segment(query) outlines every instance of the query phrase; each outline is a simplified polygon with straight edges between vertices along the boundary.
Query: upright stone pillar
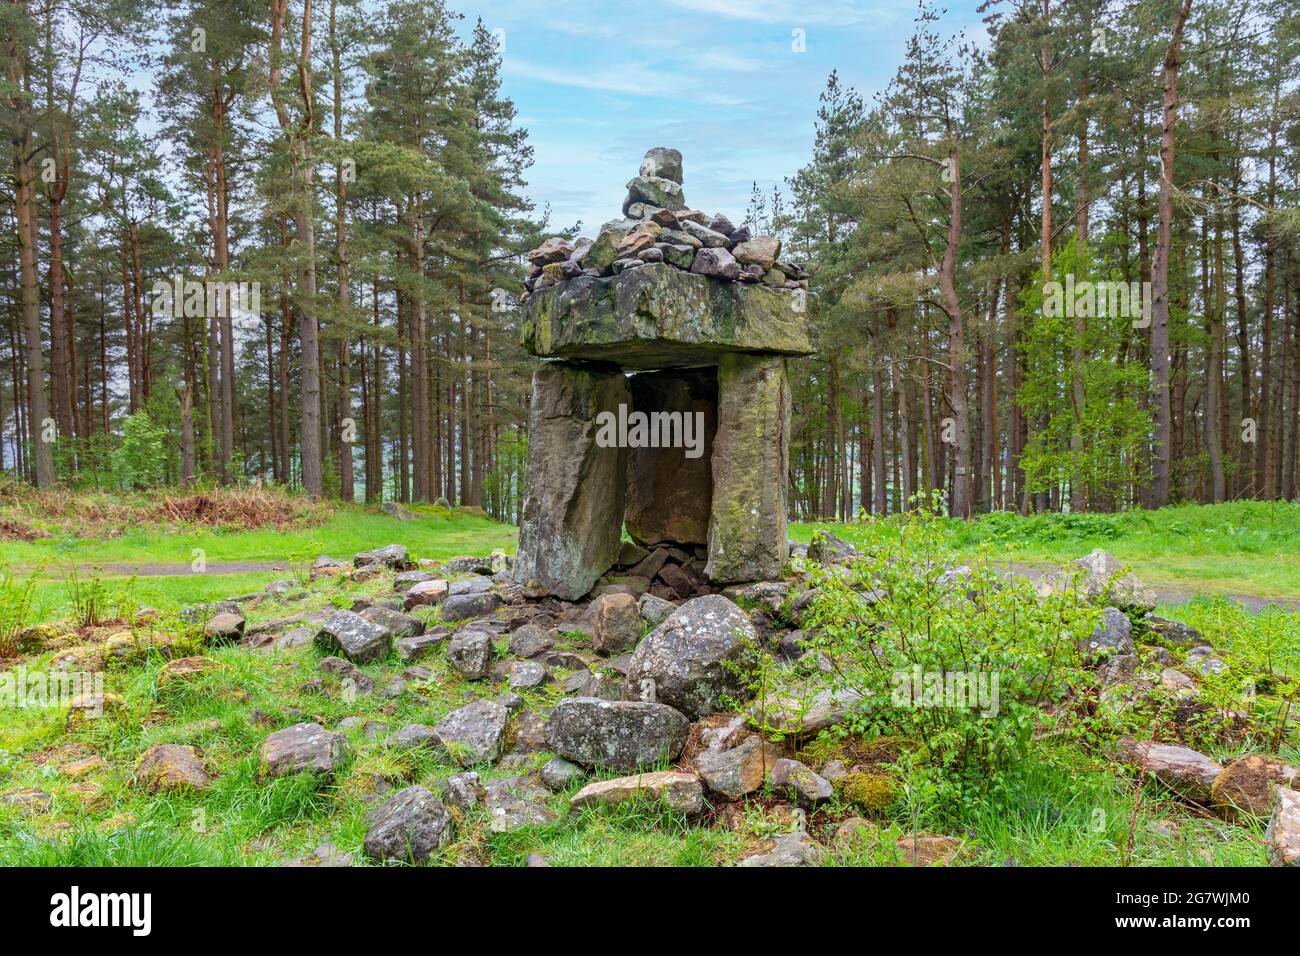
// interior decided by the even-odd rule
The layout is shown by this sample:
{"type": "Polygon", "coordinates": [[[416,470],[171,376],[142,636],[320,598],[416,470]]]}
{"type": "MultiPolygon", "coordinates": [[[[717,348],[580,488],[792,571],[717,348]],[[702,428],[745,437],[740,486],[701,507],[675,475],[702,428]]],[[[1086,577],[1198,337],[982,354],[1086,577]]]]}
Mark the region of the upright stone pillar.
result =
{"type": "Polygon", "coordinates": [[[567,600],[580,599],[617,559],[625,500],[625,449],[597,446],[597,416],[606,410],[617,416],[619,404],[630,405],[631,395],[624,374],[616,368],[549,362],[537,369],[532,380],[526,489],[514,575],[516,581],[567,600]]]}
{"type": "Polygon", "coordinates": [[[721,584],[776,579],[788,557],[786,530],[786,492],[791,400],[784,356],[726,353],[719,356],[718,377],[719,402],[717,431],[713,441],[711,514],[708,532],[708,560],[704,573],[712,581],[721,584]]]}

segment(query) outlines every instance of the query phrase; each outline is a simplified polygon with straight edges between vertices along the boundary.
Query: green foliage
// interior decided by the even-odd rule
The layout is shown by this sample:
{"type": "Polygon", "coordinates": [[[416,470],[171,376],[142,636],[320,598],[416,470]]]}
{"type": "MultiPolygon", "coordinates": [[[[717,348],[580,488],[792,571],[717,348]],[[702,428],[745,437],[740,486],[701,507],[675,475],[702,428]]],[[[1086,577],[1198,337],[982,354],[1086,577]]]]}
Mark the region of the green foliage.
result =
{"type": "Polygon", "coordinates": [[[921,740],[929,760],[944,773],[940,785],[961,799],[988,792],[1012,763],[1026,755],[1034,729],[1052,721],[1048,706],[1059,704],[1082,677],[1071,668],[1078,663],[1078,645],[1093,629],[1098,613],[1070,592],[1041,599],[1027,582],[1005,583],[985,556],[961,566],[943,542],[943,524],[936,501],[896,520],[894,537],[883,538],[861,559],[846,568],[830,568],[813,573],[819,594],[801,621],[809,647],[822,652],[835,664],[831,671],[801,688],[787,688],[782,695],[802,697],[826,689],[860,698],[846,730],[868,737],[887,733],[921,740]]]}
{"type": "Polygon", "coordinates": [[[0,568],[0,656],[8,656],[16,651],[19,635],[29,626],[35,591],[35,578],[21,580],[5,568],[0,568]]]}
{"type": "Polygon", "coordinates": [[[83,581],[75,566],[66,574],[65,581],[72,608],[73,618],[79,628],[94,627],[112,619],[111,611],[112,597],[106,584],[97,572],[93,573],[88,581],[83,581]]]}
{"type": "MultiPolygon", "coordinates": [[[[1148,386],[1148,372],[1130,348],[1133,332],[1133,314],[1077,317],[1051,307],[1051,296],[1044,297],[1046,278],[1040,268],[1022,290],[1020,314],[1025,332],[1020,344],[1026,360],[1026,380],[1017,398],[1030,420],[1044,423],[1032,433],[1021,462],[1030,491],[1045,491],[1053,487],[1085,485],[1095,500],[1123,500],[1139,454],[1150,434],[1151,418],[1137,398],[1148,386]]],[[[1096,289],[1098,282],[1121,282],[1121,273],[1102,274],[1087,246],[1072,239],[1053,256],[1052,280],[1073,277],[1073,290],[1096,289]]]]}
{"type": "Polygon", "coordinates": [[[168,432],[164,426],[155,422],[147,408],[140,408],[125,419],[122,426],[123,435],[121,443],[114,453],[113,460],[114,477],[118,486],[124,488],[150,488],[163,484],[169,456],[167,448],[168,432]]]}

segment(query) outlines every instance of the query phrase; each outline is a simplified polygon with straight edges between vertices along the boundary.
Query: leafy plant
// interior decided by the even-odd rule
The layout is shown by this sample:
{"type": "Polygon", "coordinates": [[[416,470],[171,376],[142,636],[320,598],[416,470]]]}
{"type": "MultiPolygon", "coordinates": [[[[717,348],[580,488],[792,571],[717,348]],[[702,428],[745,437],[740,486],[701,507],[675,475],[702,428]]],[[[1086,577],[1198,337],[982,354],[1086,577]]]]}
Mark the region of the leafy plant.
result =
{"type": "Polygon", "coordinates": [[[35,578],[21,580],[6,569],[0,569],[0,656],[8,656],[16,652],[19,636],[27,627],[30,619],[34,596],[35,578]]]}
{"type": "Polygon", "coordinates": [[[805,699],[828,691],[858,701],[840,732],[870,736],[889,734],[919,739],[950,794],[965,799],[995,787],[1003,771],[1026,753],[1035,732],[1080,733],[1082,725],[1057,719],[1058,710],[1085,679],[1078,669],[1080,645],[1095,626],[1097,612],[1072,589],[1041,598],[1026,580],[1003,581],[986,554],[960,565],[946,543],[939,501],[922,501],[916,510],[893,519],[896,535],[876,535],[873,547],[849,566],[813,570],[817,595],[801,620],[808,646],[830,661],[830,672],[804,677],[790,676],[774,695],[805,699]]]}

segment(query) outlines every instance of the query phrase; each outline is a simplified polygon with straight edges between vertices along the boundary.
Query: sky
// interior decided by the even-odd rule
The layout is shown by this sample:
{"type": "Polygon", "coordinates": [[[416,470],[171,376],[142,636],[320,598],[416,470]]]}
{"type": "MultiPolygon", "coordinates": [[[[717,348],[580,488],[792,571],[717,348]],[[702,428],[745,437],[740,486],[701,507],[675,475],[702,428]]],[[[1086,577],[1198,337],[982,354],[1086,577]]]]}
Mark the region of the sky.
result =
{"type": "MultiPolygon", "coordinates": [[[[683,154],[685,200],[690,207],[743,219],[754,181],[766,193],[805,164],[811,156],[818,99],[833,68],[868,100],[885,87],[902,59],[917,7],[909,0],[590,0],[578,4],[557,0],[449,0],[451,8],[466,15],[460,30],[466,37],[479,17],[502,45],[503,93],[515,102],[535,152],[527,192],[539,212],[549,203],[552,226],[567,227],[581,220],[584,234],[593,235],[601,223],[619,217],[628,179],[636,175],[645,151],[654,146],[677,147],[683,154]]],[[[952,0],[940,22],[944,33],[984,34],[975,0],[952,0]]]]}

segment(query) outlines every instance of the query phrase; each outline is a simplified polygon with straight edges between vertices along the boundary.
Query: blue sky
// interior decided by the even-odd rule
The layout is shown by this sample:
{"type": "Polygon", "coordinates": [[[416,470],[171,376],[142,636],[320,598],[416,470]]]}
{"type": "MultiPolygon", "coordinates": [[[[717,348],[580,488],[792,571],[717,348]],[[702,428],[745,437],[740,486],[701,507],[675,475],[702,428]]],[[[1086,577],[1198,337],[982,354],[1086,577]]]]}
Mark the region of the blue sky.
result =
{"type": "MultiPolygon", "coordinates": [[[[582,4],[548,0],[450,0],[450,6],[466,16],[462,29],[466,36],[477,16],[503,39],[504,92],[515,102],[536,154],[528,191],[539,210],[549,202],[554,226],[581,221],[588,236],[603,222],[619,215],[627,180],[635,175],[645,150],[652,146],[674,146],[684,153],[684,190],[689,206],[742,218],[754,180],[766,191],[805,164],[811,152],[818,97],[832,68],[868,98],[888,82],[903,54],[917,8],[908,0],[588,0],[582,4]],[[793,50],[796,29],[804,32],[805,52],[793,50]]],[[[944,32],[984,32],[973,0],[954,0],[943,17],[944,32]]]]}

